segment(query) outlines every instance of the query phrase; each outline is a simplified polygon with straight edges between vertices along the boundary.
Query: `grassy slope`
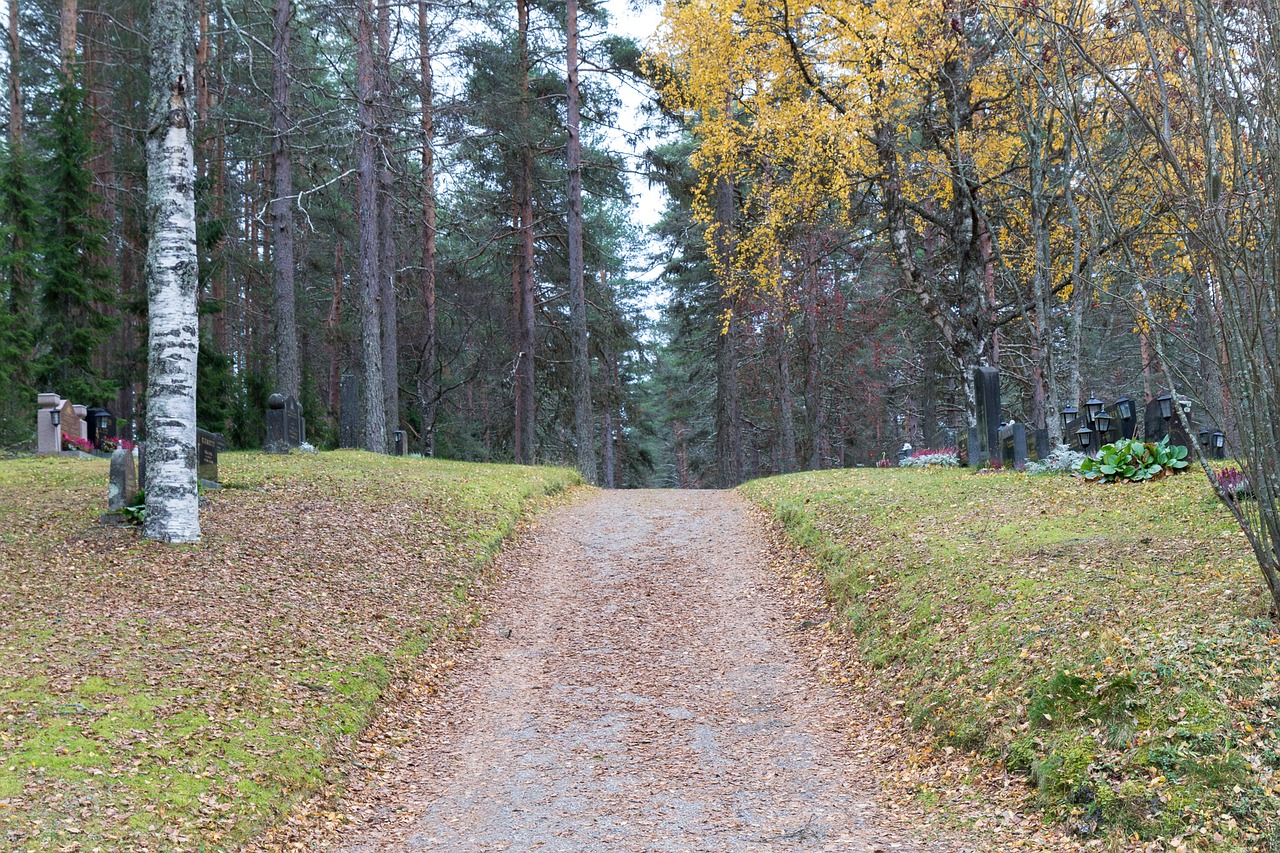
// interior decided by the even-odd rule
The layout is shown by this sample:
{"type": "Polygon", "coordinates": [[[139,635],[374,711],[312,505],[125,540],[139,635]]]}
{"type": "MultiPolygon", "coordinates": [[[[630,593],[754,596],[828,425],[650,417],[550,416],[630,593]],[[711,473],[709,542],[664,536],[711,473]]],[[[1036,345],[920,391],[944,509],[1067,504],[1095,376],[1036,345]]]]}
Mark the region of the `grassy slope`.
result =
{"type": "Polygon", "coordinates": [[[472,465],[343,452],[314,455],[225,454],[220,465],[227,489],[210,495],[202,517],[205,539],[199,546],[165,547],[95,523],[106,499],[106,462],[63,459],[0,461],[0,728],[0,849],[60,848],[77,841],[86,849],[221,849],[244,839],[322,783],[335,744],[364,728],[390,675],[421,651],[452,612],[465,605],[469,583],[536,498],[578,482],[577,474],[561,469],[472,465]]]}
{"type": "Polygon", "coordinates": [[[1050,815],[1083,833],[1119,838],[1193,838],[1204,849],[1280,851],[1277,792],[1280,746],[1274,727],[1280,700],[1277,666],[1280,636],[1266,616],[1269,602],[1244,540],[1199,476],[1189,474],[1146,485],[1092,486],[1062,477],[898,469],[821,472],[757,481],[744,487],[747,495],[773,511],[794,539],[816,556],[844,625],[854,632],[881,685],[900,696],[914,723],[949,745],[982,752],[1037,784],[1038,799],[1050,815]]]}

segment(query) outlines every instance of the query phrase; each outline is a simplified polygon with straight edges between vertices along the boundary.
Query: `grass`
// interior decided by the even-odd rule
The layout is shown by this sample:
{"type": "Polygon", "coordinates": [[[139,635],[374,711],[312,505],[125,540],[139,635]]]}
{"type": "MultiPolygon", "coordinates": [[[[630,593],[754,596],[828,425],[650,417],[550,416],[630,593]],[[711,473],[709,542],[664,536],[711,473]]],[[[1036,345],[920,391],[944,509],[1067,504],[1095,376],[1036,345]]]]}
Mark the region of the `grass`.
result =
{"type": "Polygon", "coordinates": [[[339,452],[314,455],[223,454],[219,462],[226,489],[209,494],[201,516],[205,540],[197,546],[163,546],[95,523],[105,504],[107,463],[63,458],[0,461],[0,645],[0,849],[220,850],[232,848],[278,819],[296,802],[334,780],[334,750],[366,727],[389,680],[429,646],[436,631],[467,601],[472,580],[538,498],[580,482],[576,474],[563,469],[478,465],[339,452]]]}
{"type": "Polygon", "coordinates": [[[772,511],[794,541],[815,556],[842,625],[855,636],[875,682],[898,697],[914,725],[944,745],[976,752],[1026,778],[1047,816],[1083,836],[1112,842],[1181,838],[1194,849],[1280,851],[1280,802],[1277,797],[1280,744],[1275,731],[1280,692],[1277,668],[1280,634],[1268,616],[1269,600],[1244,539],[1202,478],[1192,473],[1142,485],[1091,486],[1067,477],[969,473],[962,470],[860,470],[809,473],[757,481],[742,487],[748,496],[772,511]]]}

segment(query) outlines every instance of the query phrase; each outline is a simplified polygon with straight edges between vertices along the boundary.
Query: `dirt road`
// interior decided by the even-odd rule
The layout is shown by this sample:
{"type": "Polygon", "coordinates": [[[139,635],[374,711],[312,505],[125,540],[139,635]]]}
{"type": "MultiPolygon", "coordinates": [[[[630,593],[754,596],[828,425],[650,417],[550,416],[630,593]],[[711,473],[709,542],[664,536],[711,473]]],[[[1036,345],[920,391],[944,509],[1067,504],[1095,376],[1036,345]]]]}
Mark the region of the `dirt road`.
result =
{"type": "Polygon", "coordinates": [[[510,571],[479,650],[427,712],[393,768],[376,782],[381,792],[346,844],[350,851],[735,851],[744,850],[931,851],[949,848],[918,843],[886,831],[868,769],[844,752],[840,704],[810,676],[794,645],[796,628],[770,590],[765,541],[749,506],[731,491],[616,491],[555,510],[503,557],[510,571]]]}

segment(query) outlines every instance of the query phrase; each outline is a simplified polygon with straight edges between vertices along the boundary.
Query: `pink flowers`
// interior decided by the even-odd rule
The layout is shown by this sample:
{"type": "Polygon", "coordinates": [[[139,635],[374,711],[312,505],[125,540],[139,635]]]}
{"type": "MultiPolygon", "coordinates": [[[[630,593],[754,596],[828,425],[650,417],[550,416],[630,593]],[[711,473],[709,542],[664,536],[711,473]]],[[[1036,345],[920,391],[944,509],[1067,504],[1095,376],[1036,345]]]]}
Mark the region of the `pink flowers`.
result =
{"type": "Polygon", "coordinates": [[[64,451],[77,450],[88,453],[92,453],[96,449],[93,444],[89,440],[77,437],[73,437],[64,432],[61,434],[62,440],[62,448],[64,451]]]}

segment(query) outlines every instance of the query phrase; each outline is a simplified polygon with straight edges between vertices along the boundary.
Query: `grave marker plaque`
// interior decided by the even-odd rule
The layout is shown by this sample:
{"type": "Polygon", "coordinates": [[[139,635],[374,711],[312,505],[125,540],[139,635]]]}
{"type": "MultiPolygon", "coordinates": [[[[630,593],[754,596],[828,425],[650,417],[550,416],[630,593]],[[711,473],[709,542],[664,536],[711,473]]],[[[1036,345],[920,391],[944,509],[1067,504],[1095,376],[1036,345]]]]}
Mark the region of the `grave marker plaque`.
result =
{"type": "Polygon", "coordinates": [[[197,453],[197,474],[199,479],[215,483],[220,482],[218,470],[218,451],[227,449],[224,437],[218,433],[212,433],[201,429],[197,429],[196,449],[197,453]]]}

